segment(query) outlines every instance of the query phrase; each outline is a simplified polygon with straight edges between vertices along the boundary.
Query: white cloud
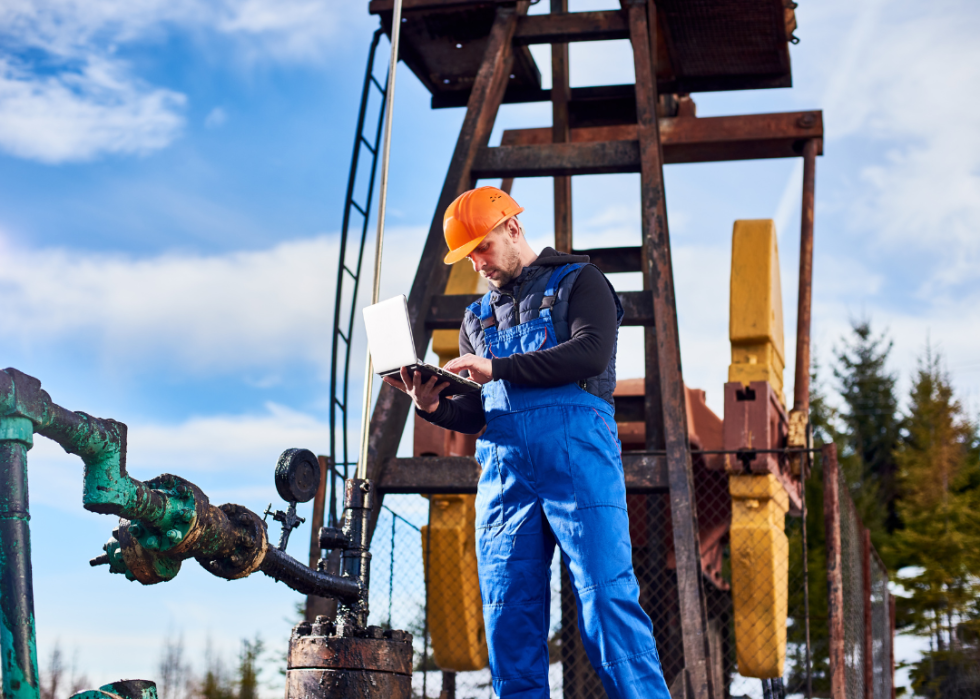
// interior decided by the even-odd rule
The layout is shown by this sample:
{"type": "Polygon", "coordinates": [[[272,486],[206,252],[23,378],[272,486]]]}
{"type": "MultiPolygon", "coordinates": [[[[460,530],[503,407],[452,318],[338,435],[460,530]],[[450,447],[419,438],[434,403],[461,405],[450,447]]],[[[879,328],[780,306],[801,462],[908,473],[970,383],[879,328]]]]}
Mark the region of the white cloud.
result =
{"type": "Polygon", "coordinates": [[[160,472],[173,472],[178,468],[190,472],[240,472],[246,464],[260,464],[271,472],[271,466],[286,446],[322,448],[329,442],[329,426],[315,417],[270,402],[263,413],[255,415],[217,415],[193,417],[177,425],[154,424],[134,425],[129,430],[129,463],[131,469],[141,469],[143,477],[160,472]]]}
{"type": "MultiPolygon", "coordinates": [[[[268,55],[287,60],[321,60],[340,44],[345,45],[350,38],[349,27],[359,21],[369,20],[365,3],[338,2],[319,0],[225,0],[215,26],[220,31],[246,43],[253,55],[268,55]]],[[[374,24],[376,20],[371,18],[369,23],[374,24]]]]}
{"type": "MultiPolygon", "coordinates": [[[[945,0],[925,6],[910,0],[876,0],[858,5],[842,0],[805,7],[802,52],[820,51],[820,59],[799,62],[797,101],[824,108],[827,158],[818,166],[818,237],[830,218],[854,238],[853,253],[879,258],[878,270],[886,277],[885,267],[908,276],[905,292],[919,300],[963,294],[980,260],[980,173],[980,121],[969,86],[980,82],[980,46],[972,39],[980,24],[975,5],[965,0],[945,0]],[[828,189],[827,168],[839,170],[828,189]],[[808,87],[822,83],[821,91],[808,87]]],[[[776,214],[781,222],[788,221],[792,207],[798,212],[800,168],[795,169],[776,214]]]]}
{"type": "Polygon", "coordinates": [[[346,38],[350,23],[369,20],[366,7],[358,3],[339,3],[328,0],[223,0],[205,3],[188,0],[104,0],[94,3],[77,0],[9,0],[0,7],[0,26],[5,27],[15,45],[36,47],[58,56],[75,56],[97,50],[111,53],[115,45],[141,40],[154,40],[169,29],[216,31],[236,39],[256,42],[254,48],[262,47],[267,55],[293,60],[320,60],[346,38]]]}
{"type": "Polygon", "coordinates": [[[169,90],[146,86],[121,73],[117,64],[93,57],[79,72],[67,71],[51,75],[35,75],[25,68],[0,57],[0,148],[14,155],[47,163],[86,160],[102,153],[139,154],[165,147],[178,135],[183,123],[184,96],[169,90]]]}
{"type": "MultiPolygon", "coordinates": [[[[210,4],[179,0],[107,0],[83,3],[77,0],[11,0],[0,5],[0,149],[15,156],[50,163],[90,160],[105,154],[141,154],[167,147],[180,134],[186,97],[163,87],[145,84],[117,54],[117,45],[156,41],[170,30],[224,35],[236,42],[237,56],[252,60],[319,61],[351,39],[350,24],[368,19],[366,9],[359,4],[326,2],[321,0],[227,0],[210,4]]],[[[216,119],[209,118],[209,126],[221,125],[216,119]]]]}
{"type": "MultiPolygon", "coordinates": [[[[173,253],[144,259],[63,249],[32,250],[7,249],[0,260],[0,335],[14,341],[70,347],[80,342],[96,349],[120,370],[161,364],[192,373],[221,373],[246,369],[265,373],[264,382],[290,362],[307,362],[322,368],[329,362],[338,250],[336,235],[282,243],[270,249],[209,256],[173,253]]],[[[415,268],[400,261],[417,259],[425,236],[423,229],[388,229],[382,292],[385,297],[409,291],[415,268]]],[[[365,279],[370,277],[373,251],[366,250],[365,279]]],[[[362,350],[358,313],[355,353],[362,350]]]]}
{"type": "Polygon", "coordinates": [[[980,121],[969,86],[980,82],[980,47],[972,39],[979,26],[976,13],[969,14],[970,4],[945,2],[943,11],[897,2],[877,28],[875,46],[864,51],[864,70],[856,71],[849,84],[848,105],[855,99],[866,105],[867,115],[859,127],[862,137],[883,146],[881,156],[860,170],[869,196],[853,202],[857,227],[875,231],[879,249],[917,254],[925,251],[932,256],[931,269],[912,286],[923,296],[946,292],[965,282],[975,280],[980,257],[980,171],[980,121]],[[916,105],[910,102],[909,95],[916,95],[916,105]]]}

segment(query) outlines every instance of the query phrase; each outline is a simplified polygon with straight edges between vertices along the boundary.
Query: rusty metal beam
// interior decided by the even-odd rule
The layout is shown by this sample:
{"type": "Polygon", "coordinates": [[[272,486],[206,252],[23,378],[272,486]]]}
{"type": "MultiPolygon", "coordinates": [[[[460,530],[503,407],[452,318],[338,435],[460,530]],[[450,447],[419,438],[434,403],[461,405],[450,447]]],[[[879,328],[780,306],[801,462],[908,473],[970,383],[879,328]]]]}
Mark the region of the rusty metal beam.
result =
{"type": "MultiPolygon", "coordinates": [[[[463,8],[476,5],[495,5],[514,4],[514,0],[402,0],[402,12],[408,11],[463,8]]],[[[369,14],[377,14],[393,11],[394,0],[371,0],[369,4],[369,14]]]]}
{"type": "MultiPolygon", "coordinates": [[[[431,337],[431,328],[425,321],[433,296],[444,291],[450,267],[442,263],[445,247],[442,226],[443,212],[458,195],[474,186],[471,168],[478,150],[487,144],[508,81],[513,60],[512,40],[519,15],[527,11],[528,4],[525,0],[514,6],[498,5],[482,63],[469,95],[467,110],[422,253],[408,300],[409,315],[417,351],[423,357],[431,337]]],[[[386,384],[381,387],[371,420],[368,467],[368,477],[376,482],[382,478],[385,464],[394,456],[403,432],[411,403],[408,396],[386,384]]],[[[377,496],[370,527],[373,532],[383,498],[377,496]]]]}
{"type": "Polygon", "coordinates": [[[839,469],[837,459],[836,447],[833,443],[822,446],[821,458],[823,473],[825,538],[828,599],[829,653],[829,669],[831,688],[831,699],[846,699],[846,675],[844,633],[844,612],[840,515],[839,469]]]}
{"type": "MultiPolygon", "coordinates": [[[[658,92],[662,94],[684,94],[700,92],[791,87],[785,80],[785,76],[707,76],[678,79],[674,77],[662,77],[658,82],[658,92]]],[[[576,87],[572,89],[572,122],[577,123],[580,117],[576,114],[579,105],[575,104],[582,96],[606,94],[612,97],[607,106],[601,100],[586,108],[587,112],[604,111],[610,106],[613,114],[606,117],[605,123],[633,123],[634,117],[621,108],[627,100],[633,106],[634,85],[576,87]]],[[[502,101],[507,104],[551,101],[550,89],[525,86],[509,86],[502,101]]],[[[438,109],[464,106],[467,93],[461,90],[434,93],[431,100],[431,108],[438,109]]]]}
{"type": "Polygon", "coordinates": [[[689,448],[684,384],[682,374],[663,175],[663,159],[656,106],[658,100],[653,57],[657,55],[656,6],[652,1],[628,0],[627,5],[636,79],[637,127],[641,164],[641,199],[645,276],[653,297],[655,325],[648,338],[653,344],[647,346],[648,391],[659,389],[659,401],[652,399],[647,407],[647,449],[651,451],[662,436],[666,452],[685,668],[695,697],[713,699],[715,694],[710,673],[706,607],[702,576],[691,459],[689,448]],[[649,377],[651,369],[660,372],[656,377],[649,377]],[[658,424],[658,411],[662,409],[662,423],[658,424]]]}
{"type": "Polygon", "coordinates": [[[594,264],[605,274],[642,271],[642,259],[641,248],[637,246],[631,247],[601,248],[581,250],[573,250],[573,254],[588,255],[592,264],[594,264]]]}
{"type": "Polygon", "coordinates": [[[637,140],[588,143],[554,143],[543,145],[508,146],[481,148],[473,164],[473,174],[477,179],[499,177],[532,177],[639,172],[639,146],[637,140]]]}
{"type": "MultiPolygon", "coordinates": [[[[823,139],[822,111],[813,111],[715,117],[677,117],[663,119],[660,133],[664,149],[665,163],[682,163],[728,161],[790,157],[800,157],[806,140],[823,139]]],[[[818,140],[818,151],[822,151],[822,140],[818,140]]]]}
{"type": "MultiPolygon", "coordinates": [[[[570,116],[573,126],[635,123],[635,91],[633,85],[625,84],[571,88],[570,116]]],[[[505,94],[504,103],[517,103],[551,101],[550,89],[519,87],[510,86],[505,94]]],[[[444,92],[432,94],[431,107],[435,109],[465,106],[465,93],[444,92]]]]}
{"type": "MultiPolygon", "coordinates": [[[[455,494],[466,493],[475,494],[480,473],[480,466],[473,457],[430,457],[390,458],[377,485],[379,491],[386,493],[455,494]]],[[[627,493],[648,493],[665,491],[668,486],[665,457],[658,455],[624,452],[622,456],[627,493]]]]}
{"type": "MultiPolygon", "coordinates": [[[[552,88],[551,92],[553,121],[552,130],[552,142],[556,144],[564,144],[570,141],[569,103],[571,96],[569,81],[569,62],[568,43],[552,43],[552,88]]],[[[561,252],[570,252],[572,248],[572,232],[571,177],[566,175],[553,177],[555,249],[561,252]]],[[[539,15],[553,21],[561,21],[573,16],[568,14],[568,0],[551,0],[551,15],[539,15]]]]}
{"type": "MultiPolygon", "coordinates": [[[[424,323],[427,331],[442,329],[458,329],[462,322],[465,309],[468,305],[480,299],[480,295],[437,295],[429,298],[428,315],[424,316],[424,323]]],[[[650,292],[634,291],[632,292],[618,292],[625,313],[623,325],[630,326],[648,326],[654,324],[654,307],[650,292]]]]}
{"type": "MultiPolygon", "coordinates": [[[[811,111],[713,117],[706,118],[686,116],[666,117],[658,119],[665,164],[727,161],[805,156],[806,143],[813,142],[814,156],[822,153],[823,124],[821,110],[811,111]]],[[[631,141],[637,139],[637,124],[571,128],[571,143],[583,143],[614,141],[631,141]]],[[[502,136],[502,145],[542,145],[552,142],[550,129],[545,128],[507,129],[502,136]]]]}
{"type": "Polygon", "coordinates": [[[806,142],[803,153],[804,161],[799,272],[797,326],[796,352],[794,382],[794,403],[793,410],[806,414],[809,409],[810,355],[811,344],[810,339],[812,295],[813,247],[815,193],[815,172],[818,143],[814,138],[806,142]]]}
{"type": "Polygon", "coordinates": [[[520,19],[513,41],[520,45],[628,39],[629,33],[625,14],[618,10],[568,13],[566,0],[562,14],[557,14],[552,9],[552,14],[530,15],[520,19]]]}

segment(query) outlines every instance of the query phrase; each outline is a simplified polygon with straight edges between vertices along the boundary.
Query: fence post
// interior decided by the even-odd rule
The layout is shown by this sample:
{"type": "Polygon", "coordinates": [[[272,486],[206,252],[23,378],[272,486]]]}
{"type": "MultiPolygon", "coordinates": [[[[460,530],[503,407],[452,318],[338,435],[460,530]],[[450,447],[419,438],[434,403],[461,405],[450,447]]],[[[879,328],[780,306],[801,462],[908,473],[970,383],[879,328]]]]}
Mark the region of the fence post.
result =
{"type": "Polygon", "coordinates": [[[826,544],[828,595],[829,653],[829,665],[831,688],[831,699],[845,699],[846,676],[845,671],[842,563],[841,554],[840,502],[838,464],[836,446],[832,443],[821,447],[824,488],[824,512],[826,544]]]}
{"type": "Polygon", "coordinates": [[[873,665],[874,661],[873,652],[873,630],[871,576],[871,548],[870,531],[862,527],[862,589],[864,624],[863,652],[864,668],[864,689],[865,699],[874,699],[873,665]]]}
{"type": "Polygon", "coordinates": [[[894,646],[896,626],[896,602],[895,597],[889,594],[889,669],[891,674],[890,693],[890,699],[896,699],[895,676],[895,661],[894,646]]]}

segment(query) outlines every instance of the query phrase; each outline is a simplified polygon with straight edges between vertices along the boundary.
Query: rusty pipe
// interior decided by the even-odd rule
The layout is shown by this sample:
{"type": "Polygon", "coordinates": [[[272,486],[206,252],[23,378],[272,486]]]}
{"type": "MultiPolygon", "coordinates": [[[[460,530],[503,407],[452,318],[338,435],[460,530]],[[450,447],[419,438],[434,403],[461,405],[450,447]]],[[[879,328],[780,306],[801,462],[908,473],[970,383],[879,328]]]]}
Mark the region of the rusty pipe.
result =
{"type": "Polygon", "coordinates": [[[796,355],[794,387],[794,411],[807,415],[809,408],[810,365],[813,249],[815,193],[815,173],[818,139],[808,139],[804,145],[803,154],[803,181],[800,254],[799,267],[796,355]]]}
{"type": "MultiPolygon", "coordinates": [[[[176,577],[183,560],[194,558],[210,573],[230,580],[245,577],[261,569],[265,573],[304,593],[338,598],[354,604],[366,596],[367,554],[356,574],[345,578],[317,572],[270,547],[265,523],[257,514],[237,504],[211,505],[206,494],[191,482],[167,473],[142,483],[126,472],[127,427],[123,423],[67,410],[53,402],[38,380],[12,368],[0,372],[0,421],[21,426],[23,434],[16,439],[29,442],[35,432],[56,441],[67,451],[81,457],[85,466],[83,506],[90,511],[120,516],[120,523],[94,564],[108,563],[111,571],[150,585],[176,577]]],[[[24,472],[23,499],[26,504],[26,448],[20,463],[24,472]]],[[[364,559],[356,553],[362,537],[356,536],[353,556],[364,559]]]]}

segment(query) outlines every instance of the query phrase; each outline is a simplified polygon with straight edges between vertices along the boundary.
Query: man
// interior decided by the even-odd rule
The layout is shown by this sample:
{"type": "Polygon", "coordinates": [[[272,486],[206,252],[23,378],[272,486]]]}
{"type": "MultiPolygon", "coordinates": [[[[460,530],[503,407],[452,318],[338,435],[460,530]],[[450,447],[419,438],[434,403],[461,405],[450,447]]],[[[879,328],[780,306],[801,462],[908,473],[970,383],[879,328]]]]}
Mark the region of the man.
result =
{"type": "Polygon", "coordinates": [[[632,568],[624,479],[613,409],[617,334],[624,311],[605,276],[583,256],[566,255],[547,247],[539,256],[529,246],[516,216],[524,210],[507,194],[493,187],[481,187],[460,195],[445,212],[444,232],[450,251],[445,258],[447,265],[467,257],[490,285],[490,292],[467,309],[460,332],[460,357],[447,363],[446,369],[468,375],[483,386],[481,396],[440,397],[446,384],[401,370],[401,381],[385,380],[412,395],[418,416],[447,429],[474,434],[486,428],[476,447],[482,470],[476,501],[478,563],[493,686],[500,699],[549,697],[547,644],[550,608],[550,567],[556,541],[566,562],[577,601],[579,626],[586,651],[610,698],[668,699],[650,620],[638,603],[639,590],[632,568]]]}

